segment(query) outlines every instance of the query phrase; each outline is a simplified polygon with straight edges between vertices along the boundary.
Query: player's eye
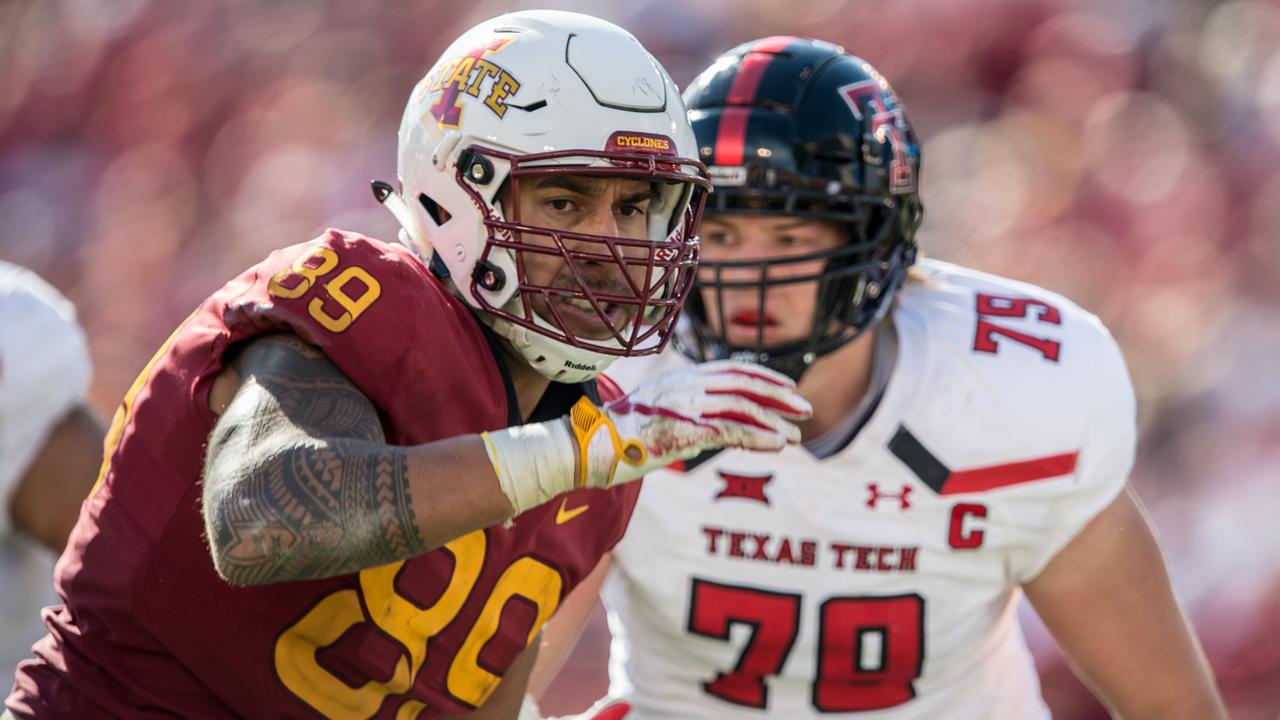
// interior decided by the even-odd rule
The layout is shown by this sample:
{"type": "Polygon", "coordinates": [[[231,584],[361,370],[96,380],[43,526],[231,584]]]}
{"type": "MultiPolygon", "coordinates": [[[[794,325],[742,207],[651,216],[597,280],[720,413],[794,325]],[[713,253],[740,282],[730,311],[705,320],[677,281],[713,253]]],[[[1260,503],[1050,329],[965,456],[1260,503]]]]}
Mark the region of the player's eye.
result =
{"type": "Polygon", "coordinates": [[[643,206],[637,205],[624,205],[619,207],[618,211],[623,217],[632,218],[643,217],[647,215],[647,204],[643,206]]]}
{"type": "Polygon", "coordinates": [[[795,235],[788,234],[786,235],[779,236],[778,242],[782,247],[793,248],[803,246],[805,243],[805,239],[795,235]]]}
{"type": "Polygon", "coordinates": [[[577,203],[571,199],[565,198],[554,198],[547,201],[546,205],[556,212],[570,212],[577,209],[577,203]]]}
{"type": "Polygon", "coordinates": [[[705,244],[711,245],[728,246],[734,243],[731,235],[722,231],[709,231],[701,235],[701,241],[705,244]]]}

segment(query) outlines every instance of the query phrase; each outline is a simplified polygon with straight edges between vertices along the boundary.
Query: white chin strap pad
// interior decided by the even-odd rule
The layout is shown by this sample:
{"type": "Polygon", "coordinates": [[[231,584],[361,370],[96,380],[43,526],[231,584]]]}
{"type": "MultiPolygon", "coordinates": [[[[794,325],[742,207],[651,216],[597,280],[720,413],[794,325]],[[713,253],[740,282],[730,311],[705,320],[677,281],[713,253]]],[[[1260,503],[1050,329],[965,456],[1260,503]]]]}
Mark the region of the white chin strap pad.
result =
{"type": "MultiPolygon", "coordinates": [[[[593,379],[607,369],[618,357],[573,347],[523,326],[516,325],[500,317],[483,312],[483,316],[496,334],[505,339],[529,365],[543,376],[555,382],[570,384],[580,383],[593,379]]],[[[540,318],[536,322],[543,324],[540,318]]]]}

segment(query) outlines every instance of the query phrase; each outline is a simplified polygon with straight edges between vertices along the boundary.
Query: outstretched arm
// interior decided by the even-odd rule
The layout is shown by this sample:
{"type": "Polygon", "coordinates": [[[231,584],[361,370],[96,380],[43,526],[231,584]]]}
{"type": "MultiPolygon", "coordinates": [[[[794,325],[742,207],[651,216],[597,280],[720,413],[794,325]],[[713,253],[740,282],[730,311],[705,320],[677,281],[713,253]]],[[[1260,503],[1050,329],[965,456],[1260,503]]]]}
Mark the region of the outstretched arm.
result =
{"type": "Polygon", "coordinates": [[[1126,489],[1050,562],[1046,568],[1023,589],[1075,670],[1117,717],[1128,720],[1149,718],[1203,720],[1227,717],[1200,646],[1174,598],[1162,553],[1138,501],[1126,489]]]}
{"type": "Polygon", "coordinates": [[[209,439],[205,466],[203,500],[206,529],[216,569],[229,582],[246,585],[330,577],[405,559],[484,527],[492,526],[577,487],[606,487],[638,478],[646,471],[718,446],[777,450],[799,439],[799,431],[788,419],[808,417],[809,405],[794,392],[794,384],[777,374],[732,363],[713,363],[659,376],[629,396],[599,409],[584,398],[566,418],[488,433],[459,436],[412,447],[387,446],[376,407],[318,350],[293,336],[276,335],[249,343],[228,371],[216,380],[209,406],[221,415],[209,439]]]}
{"type": "Polygon", "coordinates": [[[292,336],[278,335],[251,342],[216,384],[209,403],[221,414],[208,443],[203,492],[206,527],[216,567],[229,582],[248,585],[333,576],[408,558],[468,533],[507,519],[513,510],[498,485],[482,441],[474,434],[414,447],[387,446],[376,407],[317,349],[292,336]]]}

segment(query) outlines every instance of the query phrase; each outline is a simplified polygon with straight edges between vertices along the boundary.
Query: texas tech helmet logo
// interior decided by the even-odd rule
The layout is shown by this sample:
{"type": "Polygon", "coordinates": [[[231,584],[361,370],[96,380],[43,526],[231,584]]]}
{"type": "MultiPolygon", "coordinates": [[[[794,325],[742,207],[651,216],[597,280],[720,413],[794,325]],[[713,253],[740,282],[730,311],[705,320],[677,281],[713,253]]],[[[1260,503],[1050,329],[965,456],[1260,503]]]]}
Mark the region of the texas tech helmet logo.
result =
{"type": "MultiPolygon", "coordinates": [[[[839,87],[837,91],[845,102],[856,119],[862,123],[881,145],[889,144],[892,156],[888,158],[888,184],[891,192],[914,192],[916,187],[916,169],[907,152],[908,137],[906,120],[896,97],[886,84],[874,78],[839,87]]],[[[883,164],[885,160],[882,154],[874,154],[866,158],[868,162],[883,164]]]]}

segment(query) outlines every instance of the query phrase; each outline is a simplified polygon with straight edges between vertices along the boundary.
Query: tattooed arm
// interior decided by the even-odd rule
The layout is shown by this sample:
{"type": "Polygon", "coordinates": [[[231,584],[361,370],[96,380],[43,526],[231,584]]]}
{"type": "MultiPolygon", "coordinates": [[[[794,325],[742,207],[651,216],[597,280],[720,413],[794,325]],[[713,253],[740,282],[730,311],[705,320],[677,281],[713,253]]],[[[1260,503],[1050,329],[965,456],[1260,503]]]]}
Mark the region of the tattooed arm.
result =
{"type": "Polygon", "coordinates": [[[469,435],[411,447],[387,446],[376,408],[319,350],[290,335],[275,335],[251,342],[216,382],[209,403],[220,416],[211,435],[205,465],[203,500],[207,536],[217,571],[232,584],[251,585],[330,577],[409,558],[480,528],[501,522],[512,515],[512,506],[502,493],[480,436],[469,435]]]}
{"type": "Polygon", "coordinates": [[[215,383],[209,405],[221,415],[208,441],[203,492],[206,531],[217,570],[231,583],[250,585],[335,576],[411,557],[473,531],[490,526],[579,487],[603,488],[640,478],[646,471],[718,446],[776,450],[800,439],[800,431],[787,420],[807,417],[810,409],[787,378],[762,368],[723,361],[657,375],[625,398],[600,409],[583,398],[568,417],[476,435],[466,435],[411,447],[387,446],[374,405],[317,350],[294,337],[281,335],[253,341],[215,383]]]}

